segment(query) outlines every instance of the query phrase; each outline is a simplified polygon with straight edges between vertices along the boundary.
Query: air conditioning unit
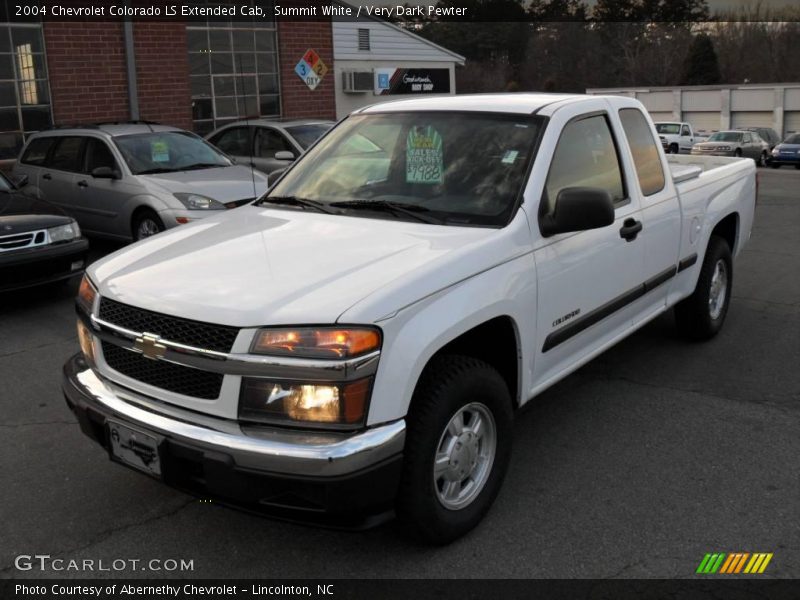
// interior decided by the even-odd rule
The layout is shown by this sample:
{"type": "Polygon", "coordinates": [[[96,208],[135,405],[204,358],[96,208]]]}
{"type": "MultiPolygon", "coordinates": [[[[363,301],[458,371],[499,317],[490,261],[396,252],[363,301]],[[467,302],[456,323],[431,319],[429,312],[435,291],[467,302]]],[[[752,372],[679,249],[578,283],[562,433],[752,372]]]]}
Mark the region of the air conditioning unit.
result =
{"type": "Polygon", "coordinates": [[[374,79],[372,71],[342,71],[343,85],[343,91],[347,93],[354,93],[371,92],[374,88],[374,79]]]}

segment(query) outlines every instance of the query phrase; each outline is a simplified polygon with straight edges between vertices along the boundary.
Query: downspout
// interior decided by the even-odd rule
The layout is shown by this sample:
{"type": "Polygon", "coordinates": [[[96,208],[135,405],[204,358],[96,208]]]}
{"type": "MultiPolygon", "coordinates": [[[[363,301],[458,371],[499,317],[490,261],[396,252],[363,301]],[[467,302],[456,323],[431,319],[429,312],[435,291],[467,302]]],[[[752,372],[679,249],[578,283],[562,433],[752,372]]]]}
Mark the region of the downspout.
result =
{"type": "MultiPolygon", "coordinates": [[[[128,86],[128,94],[130,119],[134,121],[140,120],[135,54],[133,32],[133,24],[132,20],[128,18],[124,18],[123,23],[123,29],[125,45],[125,52],[128,86]]],[[[131,3],[127,1],[123,3],[127,6],[131,3]]]]}

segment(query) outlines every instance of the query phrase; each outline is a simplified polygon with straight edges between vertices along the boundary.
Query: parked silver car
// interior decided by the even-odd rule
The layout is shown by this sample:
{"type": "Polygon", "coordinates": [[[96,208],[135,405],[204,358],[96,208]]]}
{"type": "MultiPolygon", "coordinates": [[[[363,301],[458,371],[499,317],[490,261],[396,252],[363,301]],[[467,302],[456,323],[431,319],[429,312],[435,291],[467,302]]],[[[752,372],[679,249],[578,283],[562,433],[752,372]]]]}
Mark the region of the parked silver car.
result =
{"type": "Polygon", "coordinates": [[[263,194],[267,188],[267,178],[248,166],[237,165],[197,135],[177,128],[145,123],[124,123],[49,130],[31,136],[13,170],[14,178],[24,184],[23,193],[46,200],[60,207],[75,218],[85,233],[123,240],[138,240],[172,227],[205,217],[216,211],[240,206],[263,194]]]}
{"type": "Polygon", "coordinates": [[[737,130],[714,132],[706,141],[695,144],[691,151],[691,155],[704,155],[738,157],[745,157],[752,158],[758,166],[765,166],[769,152],[769,144],[760,137],[756,132],[737,130]]]}
{"type": "Polygon", "coordinates": [[[235,122],[224,126],[209,134],[206,139],[238,162],[247,165],[251,164],[257,169],[267,174],[286,168],[310,146],[334,125],[334,121],[305,119],[283,120],[252,119],[235,122]]]}

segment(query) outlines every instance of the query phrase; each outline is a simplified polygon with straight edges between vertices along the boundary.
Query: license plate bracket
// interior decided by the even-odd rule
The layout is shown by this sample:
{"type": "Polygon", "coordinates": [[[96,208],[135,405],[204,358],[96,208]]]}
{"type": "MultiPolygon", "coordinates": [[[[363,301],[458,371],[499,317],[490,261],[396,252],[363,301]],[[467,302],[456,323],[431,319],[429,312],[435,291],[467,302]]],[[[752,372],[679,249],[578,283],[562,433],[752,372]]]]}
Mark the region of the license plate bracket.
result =
{"type": "Polygon", "coordinates": [[[107,426],[109,441],[110,456],[113,461],[121,463],[136,469],[158,479],[162,479],[161,456],[161,448],[163,437],[127,425],[113,420],[107,420],[107,426]]]}

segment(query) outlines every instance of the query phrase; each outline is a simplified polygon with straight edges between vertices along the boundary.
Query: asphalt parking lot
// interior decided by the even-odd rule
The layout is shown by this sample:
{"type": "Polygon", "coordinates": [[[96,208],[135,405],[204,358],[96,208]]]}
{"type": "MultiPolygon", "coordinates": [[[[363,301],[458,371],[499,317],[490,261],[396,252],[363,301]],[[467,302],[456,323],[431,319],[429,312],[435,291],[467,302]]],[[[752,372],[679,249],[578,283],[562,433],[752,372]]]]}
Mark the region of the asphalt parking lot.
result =
{"type": "MultiPolygon", "coordinates": [[[[80,432],[60,393],[61,364],[77,350],[73,297],[76,286],[0,295],[0,541],[0,577],[85,576],[265,577],[526,578],[688,577],[707,552],[774,552],[766,577],[800,577],[800,250],[800,170],[776,170],[760,169],[760,195],[752,241],[736,266],[733,300],[724,331],[708,344],[689,344],[675,336],[670,315],[660,318],[539,397],[516,421],[513,461],[498,501],[479,529],[446,548],[428,548],[408,540],[395,522],[367,532],[341,532],[272,521],[196,500],[115,464],[80,432]],[[70,560],[163,559],[194,560],[192,572],[45,572],[16,570],[14,556],[45,554],[70,560]]],[[[109,243],[96,242],[95,257],[114,249],[109,243]]]]}

